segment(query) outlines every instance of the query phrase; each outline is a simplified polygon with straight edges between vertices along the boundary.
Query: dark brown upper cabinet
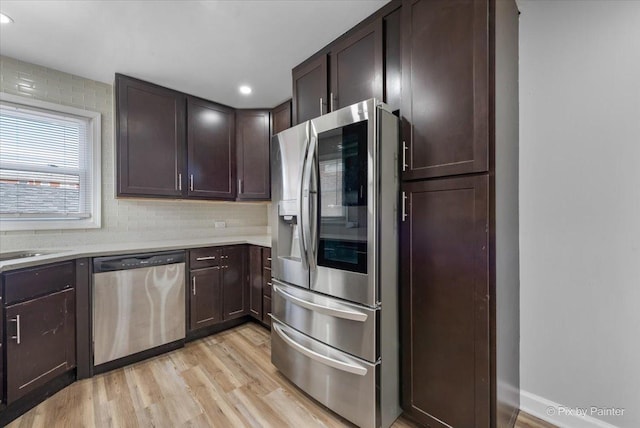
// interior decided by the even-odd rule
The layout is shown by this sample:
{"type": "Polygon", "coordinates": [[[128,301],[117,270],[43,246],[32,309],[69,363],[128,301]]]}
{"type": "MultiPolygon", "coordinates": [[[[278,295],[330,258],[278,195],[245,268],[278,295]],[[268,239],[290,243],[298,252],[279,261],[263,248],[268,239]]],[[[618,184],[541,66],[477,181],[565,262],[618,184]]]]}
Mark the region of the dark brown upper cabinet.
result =
{"type": "Polygon", "coordinates": [[[402,385],[403,408],[420,423],[435,427],[489,427],[490,365],[488,238],[488,175],[404,183],[403,188],[407,197],[407,220],[401,225],[402,295],[402,385]]]}
{"type": "Polygon", "coordinates": [[[392,111],[400,110],[401,104],[401,87],[402,75],[401,52],[401,9],[399,8],[384,17],[383,21],[384,41],[384,71],[384,101],[388,104],[392,111]]]}
{"type": "Polygon", "coordinates": [[[235,200],[237,192],[236,169],[235,109],[191,96],[116,73],[117,196],[156,197],[235,200]]]}
{"type": "Polygon", "coordinates": [[[488,0],[464,1],[426,1],[404,0],[402,4],[402,68],[403,72],[402,97],[403,136],[405,148],[402,178],[408,180],[488,171],[489,108],[488,39],[488,0]]]}
{"type": "Polygon", "coordinates": [[[291,127],[291,100],[289,100],[276,107],[271,111],[271,134],[275,135],[282,131],[291,127]]]}
{"type": "Polygon", "coordinates": [[[187,100],[187,152],[188,176],[187,195],[191,197],[214,199],[235,199],[236,193],[235,115],[233,109],[215,103],[189,96],[187,100]]]}
{"type": "Polygon", "coordinates": [[[236,138],[238,186],[237,196],[238,200],[270,200],[270,115],[268,110],[236,110],[236,138]]]}
{"type": "Polygon", "coordinates": [[[185,96],[178,92],[122,75],[116,74],[115,84],[116,88],[116,114],[117,196],[179,197],[183,194],[182,190],[184,182],[185,124],[185,96]]]}
{"type": "Polygon", "coordinates": [[[329,97],[329,112],[373,97],[383,100],[383,30],[382,19],[381,16],[345,38],[338,40],[331,48],[330,58],[331,76],[331,85],[329,97]]]}
{"type": "Polygon", "coordinates": [[[292,115],[293,126],[319,116],[327,112],[328,80],[328,59],[326,53],[295,67],[292,72],[293,84],[292,115]]]}

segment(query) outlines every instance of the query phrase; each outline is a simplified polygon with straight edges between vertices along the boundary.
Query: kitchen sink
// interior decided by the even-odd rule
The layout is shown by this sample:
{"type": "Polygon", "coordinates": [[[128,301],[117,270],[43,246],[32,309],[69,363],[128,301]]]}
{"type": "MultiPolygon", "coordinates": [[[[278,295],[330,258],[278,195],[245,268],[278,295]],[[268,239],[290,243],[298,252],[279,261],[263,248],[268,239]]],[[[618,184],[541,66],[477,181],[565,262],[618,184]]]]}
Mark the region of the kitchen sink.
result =
{"type": "Polygon", "coordinates": [[[19,251],[3,253],[0,253],[0,262],[6,261],[26,258],[31,257],[41,256],[54,253],[56,251],[45,251],[29,250],[24,251],[19,251]]]}

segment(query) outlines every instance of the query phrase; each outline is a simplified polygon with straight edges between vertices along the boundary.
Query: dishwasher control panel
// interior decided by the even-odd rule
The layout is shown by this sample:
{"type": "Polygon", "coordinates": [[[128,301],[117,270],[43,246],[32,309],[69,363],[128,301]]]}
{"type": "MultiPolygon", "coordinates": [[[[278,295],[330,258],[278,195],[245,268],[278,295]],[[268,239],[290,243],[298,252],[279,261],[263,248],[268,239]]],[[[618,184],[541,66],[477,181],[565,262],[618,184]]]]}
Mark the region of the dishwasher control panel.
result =
{"type": "Polygon", "coordinates": [[[94,273],[106,272],[156,266],[178,263],[184,263],[186,258],[184,251],[172,251],[170,252],[152,253],[128,255],[115,256],[94,258],[93,263],[94,273]]]}

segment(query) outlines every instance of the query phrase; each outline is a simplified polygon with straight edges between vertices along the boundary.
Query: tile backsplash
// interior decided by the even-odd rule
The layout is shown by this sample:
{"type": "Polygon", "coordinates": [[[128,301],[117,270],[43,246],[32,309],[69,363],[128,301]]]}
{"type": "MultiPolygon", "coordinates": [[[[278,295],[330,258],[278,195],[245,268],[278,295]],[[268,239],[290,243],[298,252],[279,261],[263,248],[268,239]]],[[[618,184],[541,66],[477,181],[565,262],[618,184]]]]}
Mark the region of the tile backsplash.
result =
{"type": "Polygon", "coordinates": [[[227,235],[232,234],[262,234],[268,232],[268,203],[255,203],[138,199],[115,199],[115,156],[113,96],[113,86],[0,55],[0,91],[13,94],[99,112],[102,116],[102,229],[70,230],[22,231],[0,232],[0,251],[4,252],[22,249],[33,249],[51,247],[69,247],[75,245],[158,240],[227,235]],[[227,227],[223,229],[214,229],[214,221],[225,221],[227,227]]]}

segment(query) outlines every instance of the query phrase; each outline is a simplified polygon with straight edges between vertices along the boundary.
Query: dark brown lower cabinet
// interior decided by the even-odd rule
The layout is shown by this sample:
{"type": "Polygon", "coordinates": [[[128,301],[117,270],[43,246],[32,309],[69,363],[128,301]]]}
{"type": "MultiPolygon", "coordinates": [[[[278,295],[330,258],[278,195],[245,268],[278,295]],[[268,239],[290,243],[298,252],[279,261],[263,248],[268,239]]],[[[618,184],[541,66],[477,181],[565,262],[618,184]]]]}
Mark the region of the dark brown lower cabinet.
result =
{"type": "Polygon", "coordinates": [[[241,317],[249,313],[249,296],[247,284],[247,259],[246,246],[237,245],[239,246],[222,247],[220,264],[223,292],[223,320],[227,320],[241,317]]]}
{"type": "Polygon", "coordinates": [[[220,278],[220,266],[215,266],[208,268],[192,271],[190,275],[190,284],[191,288],[190,299],[190,330],[194,330],[212,325],[222,320],[222,290],[220,278]]]}
{"type": "Polygon", "coordinates": [[[488,271],[488,175],[403,184],[403,189],[407,197],[407,219],[402,226],[402,256],[403,358],[403,399],[405,406],[418,421],[434,427],[484,427],[489,425],[489,352],[488,271]]]}
{"type": "Polygon", "coordinates": [[[6,364],[7,376],[6,381],[7,401],[8,405],[27,393],[43,385],[57,376],[75,367],[75,288],[65,290],[6,307],[5,311],[7,334],[6,354],[7,358],[6,364]]]}
{"type": "Polygon", "coordinates": [[[250,296],[250,315],[267,326],[271,326],[271,249],[257,246],[251,246],[249,252],[250,264],[250,272],[249,276],[250,286],[249,290],[250,296]]]}
{"type": "Polygon", "coordinates": [[[4,318],[0,315],[0,407],[4,400],[4,373],[5,369],[4,360],[4,336],[3,331],[4,333],[4,318]]]}
{"type": "Polygon", "coordinates": [[[261,320],[263,316],[263,299],[262,256],[262,248],[257,246],[250,246],[249,251],[249,287],[250,315],[257,319],[261,320]]]}
{"type": "Polygon", "coordinates": [[[262,290],[263,298],[263,311],[262,320],[264,324],[271,326],[271,295],[272,291],[271,274],[271,248],[263,248],[262,254],[263,258],[263,271],[262,275],[263,285],[262,290]]]}

